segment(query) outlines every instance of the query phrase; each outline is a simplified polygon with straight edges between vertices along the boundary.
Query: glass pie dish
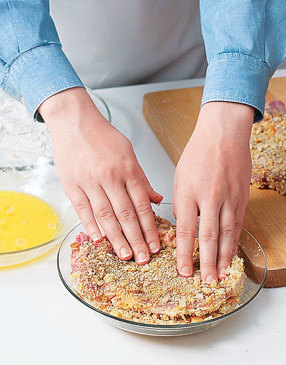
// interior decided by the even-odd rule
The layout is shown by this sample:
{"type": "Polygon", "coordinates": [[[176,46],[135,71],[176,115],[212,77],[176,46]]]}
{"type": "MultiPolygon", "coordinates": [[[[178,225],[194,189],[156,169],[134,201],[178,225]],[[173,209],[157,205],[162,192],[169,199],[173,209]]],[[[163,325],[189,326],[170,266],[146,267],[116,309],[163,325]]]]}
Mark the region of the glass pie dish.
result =
{"type": "Polygon", "coordinates": [[[59,216],[60,222],[60,230],[57,236],[53,239],[49,241],[30,248],[9,252],[0,253],[0,268],[16,265],[32,260],[48,252],[58,245],[64,237],[78,221],[78,219],[69,200],[63,190],[57,176],[55,167],[52,159],[39,154],[5,149],[0,149],[0,190],[10,190],[30,194],[42,199],[53,207],[59,216]]]}
{"type": "MultiPolygon", "coordinates": [[[[265,281],[267,270],[266,258],[262,248],[255,238],[244,229],[241,234],[239,246],[239,256],[244,259],[245,272],[247,277],[236,307],[228,313],[215,318],[195,323],[174,324],[166,325],[149,324],[126,320],[109,314],[98,309],[89,302],[84,299],[75,289],[75,284],[71,276],[71,249],[70,244],[75,242],[76,236],[84,229],[82,225],[78,223],[65,238],[59,249],[57,260],[58,270],[59,275],[66,289],[78,300],[99,315],[110,324],[121,329],[139,334],[159,336],[174,336],[191,334],[210,329],[241,310],[255,298],[263,286],[265,281]]],[[[163,203],[159,206],[153,206],[154,212],[158,215],[169,220],[174,224],[173,211],[172,204],[163,203]]]]}

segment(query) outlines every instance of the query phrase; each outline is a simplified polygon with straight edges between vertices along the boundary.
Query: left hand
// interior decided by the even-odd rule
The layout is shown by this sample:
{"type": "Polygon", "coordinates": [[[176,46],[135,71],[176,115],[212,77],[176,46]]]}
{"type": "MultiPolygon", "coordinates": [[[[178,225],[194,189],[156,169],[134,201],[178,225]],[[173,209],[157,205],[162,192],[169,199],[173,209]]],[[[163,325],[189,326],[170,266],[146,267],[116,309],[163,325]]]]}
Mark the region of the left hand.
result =
{"type": "Polygon", "coordinates": [[[199,237],[201,277],[204,282],[210,283],[226,276],[225,270],[230,263],[232,257],[236,252],[246,206],[248,199],[251,174],[251,161],[249,143],[254,111],[252,107],[242,104],[226,102],[211,102],[204,105],[201,110],[195,130],[184,150],[176,169],[174,189],[174,213],[177,219],[177,264],[179,275],[187,277],[193,275],[193,262],[192,258],[197,219],[197,215],[200,215],[199,237]]]}

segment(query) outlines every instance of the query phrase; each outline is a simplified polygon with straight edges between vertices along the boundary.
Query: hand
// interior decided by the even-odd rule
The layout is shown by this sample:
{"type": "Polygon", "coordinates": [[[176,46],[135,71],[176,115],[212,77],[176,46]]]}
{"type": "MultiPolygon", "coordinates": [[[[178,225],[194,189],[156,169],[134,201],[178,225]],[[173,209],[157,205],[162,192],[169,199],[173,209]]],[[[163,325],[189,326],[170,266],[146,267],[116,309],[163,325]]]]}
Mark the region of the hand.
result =
{"type": "Polygon", "coordinates": [[[212,102],[204,105],[201,110],[195,130],[187,144],[176,168],[174,191],[174,213],[177,219],[177,264],[179,275],[187,277],[193,274],[192,255],[196,229],[197,215],[200,214],[199,235],[201,278],[208,283],[226,276],[225,270],[230,263],[232,256],[236,254],[246,206],[248,199],[251,174],[251,160],[249,146],[249,142],[253,118],[253,108],[245,105],[227,102],[212,102]]]}
{"type": "Polygon", "coordinates": [[[54,158],[58,173],[64,189],[74,206],[88,234],[95,240],[101,239],[101,234],[96,219],[102,227],[106,235],[112,244],[117,255],[123,260],[129,260],[133,254],[137,264],[146,264],[150,258],[149,252],[154,253],[159,251],[160,245],[154,217],[150,202],[159,203],[163,197],[152,189],[145,175],[136,158],[130,141],[105,120],[96,108],[86,91],[82,88],[75,88],[64,91],[49,98],[40,106],[39,111],[47,124],[52,136],[54,158]]]}

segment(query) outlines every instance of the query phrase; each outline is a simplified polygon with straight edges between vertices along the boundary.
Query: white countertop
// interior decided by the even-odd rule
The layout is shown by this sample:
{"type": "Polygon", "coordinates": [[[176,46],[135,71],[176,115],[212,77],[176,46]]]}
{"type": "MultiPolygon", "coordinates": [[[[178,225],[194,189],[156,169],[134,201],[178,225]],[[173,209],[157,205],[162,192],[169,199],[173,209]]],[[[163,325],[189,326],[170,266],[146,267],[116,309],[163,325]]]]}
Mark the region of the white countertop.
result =
{"type": "MultiPolygon", "coordinates": [[[[56,266],[56,251],[37,262],[16,269],[0,271],[0,363],[6,365],[85,364],[156,364],[230,364],[250,364],[256,362],[260,364],[284,364],[286,316],[283,315],[286,301],[286,288],[264,289],[256,299],[242,311],[211,330],[190,336],[167,338],[157,338],[131,334],[109,326],[91,310],[72,297],[63,286],[58,276],[56,266]]],[[[186,81],[170,82],[100,90],[96,93],[103,96],[111,110],[113,124],[127,135],[132,141],[139,160],[154,187],[165,196],[165,201],[171,201],[174,170],[174,166],[144,119],[141,111],[143,93],[159,90],[201,85],[204,80],[188,80],[186,81]]],[[[276,75],[286,75],[286,70],[280,70],[276,75]]]]}

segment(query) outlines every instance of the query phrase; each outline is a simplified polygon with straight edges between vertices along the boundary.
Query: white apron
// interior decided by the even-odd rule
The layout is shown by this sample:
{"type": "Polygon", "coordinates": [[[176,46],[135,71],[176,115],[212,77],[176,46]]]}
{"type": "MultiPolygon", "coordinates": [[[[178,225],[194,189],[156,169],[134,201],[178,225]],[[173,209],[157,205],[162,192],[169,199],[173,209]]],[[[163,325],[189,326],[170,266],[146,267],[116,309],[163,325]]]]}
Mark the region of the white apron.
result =
{"type": "Polygon", "coordinates": [[[50,0],[51,13],[56,25],[65,52],[84,83],[91,88],[101,88],[150,82],[185,79],[204,76],[206,68],[205,52],[200,28],[198,0],[50,0]]]}

